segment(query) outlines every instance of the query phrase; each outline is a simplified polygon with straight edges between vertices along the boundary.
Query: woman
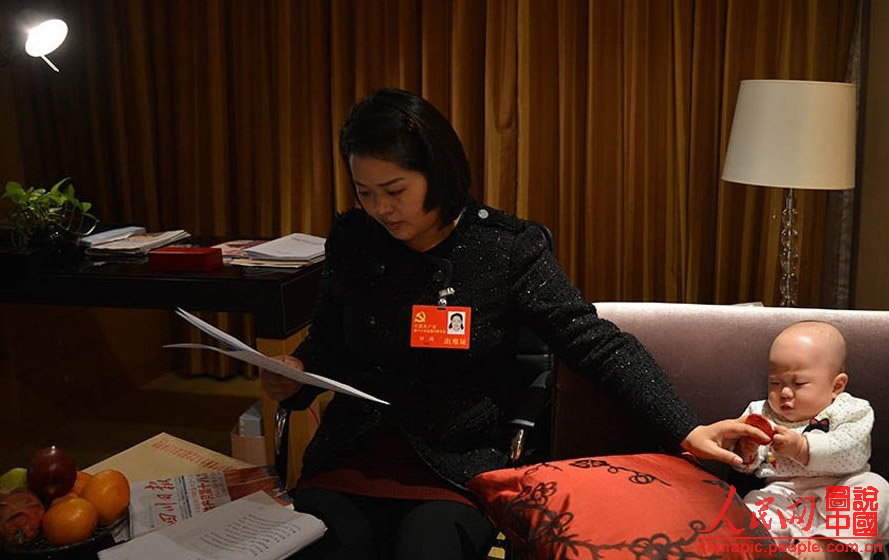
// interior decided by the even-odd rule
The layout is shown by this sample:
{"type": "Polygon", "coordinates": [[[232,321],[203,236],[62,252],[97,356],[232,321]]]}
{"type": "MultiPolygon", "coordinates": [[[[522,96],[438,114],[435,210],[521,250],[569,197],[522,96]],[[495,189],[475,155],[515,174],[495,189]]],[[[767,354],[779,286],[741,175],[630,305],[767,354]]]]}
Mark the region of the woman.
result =
{"type": "MultiPolygon", "coordinates": [[[[376,91],[353,107],[340,134],[340,150],[362,208],[339,215],[328,236],[321,294],[308,337],[287,361],[295,366],[348,383],[392,403],[390,407],[338,395],[329,406],[304,456],[302,478],[293,493],[295,509],[316,514],[329,526],[324,538],[304,552],[304,558],[375,558],[482,559],[492,539],[493,529],[465,492],[465,482],[477,473],[506,466],[511,435],[505,427],[520,390],[512,374],[518,325],[529,325],[578,373],[596,382],[651,425],[665,445],[689,450],[699,457],[738,462],[740,458],[722,448],[743,434],[765,440],[765,435],[735,420],[702,427],[688,405],[677,396],[657,364],[636,339],[597,317],[593,306],[585,302],[554,259],[542,231],[527,222],[479,204],[468,196],[470,176],[466,155],[452,126],[430,103],[408,92],[389,89],[376,91]],[[467,348],[418,343],[414,321],[439,308],[465,313],[467,348]]],[[[265,372],[262,385],[273,399],[297,398],[306,403],[317,390],[265,372]]]]}
{"type": "Polygon", "coordinates": [[[457,334],[462,334],[464,329],[463,324],[463,317],[461,313],[457,312],[452,312],[449,320],[447,332],[457,334]]]}

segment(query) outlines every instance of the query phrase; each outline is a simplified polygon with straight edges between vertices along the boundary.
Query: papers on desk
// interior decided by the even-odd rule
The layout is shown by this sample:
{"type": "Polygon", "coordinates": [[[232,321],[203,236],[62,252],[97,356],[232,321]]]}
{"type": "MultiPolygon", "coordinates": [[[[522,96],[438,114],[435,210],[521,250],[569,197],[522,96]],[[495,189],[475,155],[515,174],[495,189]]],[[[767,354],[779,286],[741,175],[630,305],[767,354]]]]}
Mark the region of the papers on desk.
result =
{"type": "Polygon", "coordinates": [[[259,259],[247,258],[233,258],[229,264],[236,266],[251,268],[261,267],[262,268],[275,268],[290,269],[299,268],[311,263],[299,261],[280,261],[259,259]]]}
{"type": "Polygon", "coordinates": [[[302,233],[293,233],[261,244],[246,248],[244,252],[246,257],[259,260],[310,263],[324,259],[325,249],[325,238],[302,233]]]}
{"type": "Polygon", "coordinates": [[[105,258],[112,257],[138,257],[145,256],[150,250],[177,242],[190,237],[189,233],[184,230],[173,230],[163,232],[145,233],[130,235],[122,239],[91,246],[85,251],[88,256],[105,258]]]}
{"type": "Polygon", "coordinates": [[[350,386],[325,377],[300,370],[260,353],[235,337],[219,329],[179,308],[175,313],[207,334],[228,346],[229,350],[203,344],[183,343],[165,345],[164,348],[186,348],[210,350],[257,366],[265,370],[284,376],[302,383],[384,404],[389,403],[350,386]]]}
{"type": "Polygon", "coordinates": [[[324,248],[325,238],[318,237],[300,233],[295,233],[271,241],[261,240],[238,240],[228,241],[214,246],[222,250],[225,262],[232,265],[251,268],[296,268],[323,260],[325,255],[324,248]]]}
{"type": "Polygon", "coordinates": [[[240,239],[238,240],[233,240],[220,243],[213,246],[218,248],[221,250],[224,259],[238,259],[246,257],[245,251],[250,248],[268,242],[264,240],[240,239]]]}
{"type": "Polygon", "coordinates": [[[79,245],[85,247],[93,247],[102,244],[127,238],[133,235],[143,234],[147,231],[144,227],[136,226],[128,226],[104,231],[81,238],[78,242],[79,245]]]}
{"type": "Polygon", "coordinates": [[[150,560],[161,558],[168,560],[213,560],[253,558],[259,560],[276,560],[285,558],[323,536],[326,528],[322,521],[311,515],[294,511],[281,505],[264,492],[260,491],[160,529],[98,553],[100,560],[150,560]]]}

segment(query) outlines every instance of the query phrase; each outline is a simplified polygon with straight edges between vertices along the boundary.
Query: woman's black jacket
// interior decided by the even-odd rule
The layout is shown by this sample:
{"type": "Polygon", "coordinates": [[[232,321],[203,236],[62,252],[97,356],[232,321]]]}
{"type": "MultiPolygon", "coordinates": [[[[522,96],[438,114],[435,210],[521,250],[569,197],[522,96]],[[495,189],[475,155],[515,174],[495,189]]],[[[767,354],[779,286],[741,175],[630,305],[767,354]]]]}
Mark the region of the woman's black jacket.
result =
{"type": "MultiPolygon", "coordinates": [[[[507,425],[525,390],[513,374],[517,327],[526,324],[578,373],[596,383],[650,426],[664,444],[674,447],[700,422],[684,401],[677,396],[659,366],[635,338],[596,316],[594,305],[585,302],[556,261],[541,230],[530,223],[470,200],[455,230],[445,241],[425,253],[414,252],[357,209],[338,216],[328,236],[320,297],[307,338],[294,353],[309,371],[341,381],[392,403],[388,406],[338,394],[327,408],[318,431],[304,452],[303,476],[322,470],[336,456],[358,449],[369,441],[386,417],[394,421],[420,458],[441,477],[459,486],[478,473],[506,466],[511,434],[507,425]],[[469,350],[411,348],[409,343],[412,305],[436,305],[440,290],[450,287],[455,292],[447,298],[447,305],[472,307],[469,350]]],[[[317,389],[304,386],[297,398],[306,403],[317,389]]]]}

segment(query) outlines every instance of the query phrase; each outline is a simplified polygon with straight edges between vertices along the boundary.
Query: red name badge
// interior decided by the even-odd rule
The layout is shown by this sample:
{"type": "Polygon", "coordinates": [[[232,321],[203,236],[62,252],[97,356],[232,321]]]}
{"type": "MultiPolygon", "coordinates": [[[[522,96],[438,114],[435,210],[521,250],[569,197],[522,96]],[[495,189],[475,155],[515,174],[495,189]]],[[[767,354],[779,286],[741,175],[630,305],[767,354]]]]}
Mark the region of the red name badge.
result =
{"type": "Polygon", "coordinates": [[[441,307],[426,305],[414,305],[412,309],[411,326],[411,347],[417,347],[466,350],[469,346],[471,319],[471,308],[451,306],[441,307]]]}

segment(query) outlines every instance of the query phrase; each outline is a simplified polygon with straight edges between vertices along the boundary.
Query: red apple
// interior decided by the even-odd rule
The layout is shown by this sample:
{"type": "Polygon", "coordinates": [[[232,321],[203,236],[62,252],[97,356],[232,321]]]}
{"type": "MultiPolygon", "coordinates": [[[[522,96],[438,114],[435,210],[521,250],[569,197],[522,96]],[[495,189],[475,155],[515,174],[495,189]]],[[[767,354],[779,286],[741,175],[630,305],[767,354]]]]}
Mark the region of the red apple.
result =
{"type": "Polygon", "coordinates": [[[43,505],[35,494],[23,487],[10,492],[0,499],[0,542],[5,547],[14,547],[23,545],[31,541],[39,534],[44,511],[43,505]]]}
{"type": "Polygon", "coordinates": [[[64,495],[70,491],[76,479],[77,471],[74,459],[68,453],[56,446],[51,446],[37,451],[32,457],[27,473],[28,488],[40,497],[44,502],[49,503],[54,499],[64,495]]]}
{"type": "Polygon", "coordinates": [[[751,425],[765,433],[765,434],[770,440],[774,438],[775,431],[768,419],[759,414],[750,414],[745,419],[745,423],[751,425]]]}

